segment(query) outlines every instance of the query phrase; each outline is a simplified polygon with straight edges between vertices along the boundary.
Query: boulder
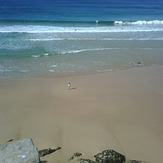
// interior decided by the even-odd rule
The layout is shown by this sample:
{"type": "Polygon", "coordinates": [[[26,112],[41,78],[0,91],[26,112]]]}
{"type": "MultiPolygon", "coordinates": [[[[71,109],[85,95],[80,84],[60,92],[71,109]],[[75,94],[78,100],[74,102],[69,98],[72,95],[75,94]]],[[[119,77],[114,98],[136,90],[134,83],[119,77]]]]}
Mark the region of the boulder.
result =
{"type": "Polygon", "coordinates": [[[97,163],[122,163],[126,161],[126,160],[125,156],[113,150],[109,150],[111,149],[107,150],[102,151],[104,152],[99,153],[94,156],[96,160],[97,163]]]}
{"type": "Polygon", "coordinates": [[[3,163],[39,163],[40,161],[40,160],[37,148],[34,145],[32,139],[28,138],[29,139],[26,139],[10,142],[4,144],[0,144],[0,162],[3,163]]]}

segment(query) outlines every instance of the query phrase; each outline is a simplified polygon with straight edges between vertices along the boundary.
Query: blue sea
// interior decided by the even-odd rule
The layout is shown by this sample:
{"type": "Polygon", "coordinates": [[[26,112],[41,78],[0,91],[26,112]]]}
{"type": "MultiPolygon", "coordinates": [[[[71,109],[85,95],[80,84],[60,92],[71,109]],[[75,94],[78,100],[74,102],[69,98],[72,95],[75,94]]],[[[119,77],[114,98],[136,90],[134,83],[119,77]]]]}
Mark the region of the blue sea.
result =
{"type": "Polygon", "coordinates": [[[45,75],[66,74],[96,72],[104,72],[130,68],[140,66],[146,66],[154,64],[158,64],[163,65],[163,0],[157,0],[85,0],[24,0],[0,0],[0,79],[30,78],[31,77],[42,77],[45,75]]]}

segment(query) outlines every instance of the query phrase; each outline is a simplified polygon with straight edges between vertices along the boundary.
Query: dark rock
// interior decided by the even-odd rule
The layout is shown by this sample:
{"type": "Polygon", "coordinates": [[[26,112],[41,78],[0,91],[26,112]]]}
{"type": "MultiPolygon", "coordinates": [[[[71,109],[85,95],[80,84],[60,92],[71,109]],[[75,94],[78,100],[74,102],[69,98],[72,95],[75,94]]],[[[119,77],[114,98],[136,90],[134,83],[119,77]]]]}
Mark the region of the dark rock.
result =
{"type": "Polygon", "coordinates": [[[139,60],[137,63],[137,65],[141,65],[142,64],[139,60]]]}
{"type": "Polygon", "coordinates": [[[82,155],[82,154],[77,152],[76,153],[75,152],[71,158],[69,159],[72,160],[75,158],[73,157],[78,157],[82,155]]]}
{"type": "Polygon", "coordinates": [[[139,61],[137,62],[129,62],[130,65],[140,66],[144,64],[143,63],[139,61]]]}
{"type": "Polygon", "coordinates": [[[82,154],[77,152],[73,154],[75,155],[73,156],[78,157],[82,155],[82,154]]]}
{"type": "Polygon", "coordinates": [[[96,163],[96,162],[89,159],[80,159],[80,163],[96,163]]]}
{"type": "Polygon", "coordinates": [[[96,160],[97,163],[122,163],[126,161],[126,160],[125,156],[113,150],[106,150],[101,153],[98,153],[98,154],[94,156],[96,160]]]}
{"type": "Polygon", "coordinates": [[[11,139],[6,142],[12,142],[14,140],[12,139],[11,139]]]}
{"type": "Polygon", "coordinates": [[[126,163],[148,163],[143,161],[137,160],[130,160],[126,163]]]}
{"type": "Polygon", "coordinates": [[[62,148],[60,147],[59,147],[55,149],[48,148],[48,149],[39,150],[38,152],[40,157],[43,157],[57,151],[58,150],[62,148]]]}
{"type": "Polygon", "coordinates": [[[32,139],[22,139],[24,140],[20,140],[7,143],[1,144],[0,145],[0,163],[26,163],[24,162],[33,163],[39,163],[40,161],[40,160],[37,148],[34,145],[32,139]]]}

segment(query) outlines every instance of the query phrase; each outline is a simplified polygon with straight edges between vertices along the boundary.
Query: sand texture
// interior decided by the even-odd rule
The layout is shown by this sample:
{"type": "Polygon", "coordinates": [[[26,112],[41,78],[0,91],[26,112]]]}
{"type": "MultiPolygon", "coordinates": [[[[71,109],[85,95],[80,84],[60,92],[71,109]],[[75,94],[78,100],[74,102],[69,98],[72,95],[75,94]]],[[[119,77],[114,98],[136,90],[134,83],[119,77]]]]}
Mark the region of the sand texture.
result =
{"type": "MultiPolygon", "coordinates": [[[[142,67],[106,73],[59,77],[49,77],[38,79],[18,80],[8,81],[0,80],[0,142],[4,142],[10,139],[18,140],[29,137],[32,138],[35,144],[39,149],[61,147],[62,149],[44,158],[50,163],[61,162],[67,162],[74,152],[79,152],[83,154],[82,158],[94,159],[94,155],[106,149],[113,149],[125,155],[129,159],[134,159],[146,161],[150,163],[162,163],[163,159],[162,155],[163,151],[163,66],[152,66],[150,67],[142,67]],[[67,85],[70,81],[72,86],[69,91],[67,85]]],[[[79,161],[76,159],[71,162],[79,161]]]]}

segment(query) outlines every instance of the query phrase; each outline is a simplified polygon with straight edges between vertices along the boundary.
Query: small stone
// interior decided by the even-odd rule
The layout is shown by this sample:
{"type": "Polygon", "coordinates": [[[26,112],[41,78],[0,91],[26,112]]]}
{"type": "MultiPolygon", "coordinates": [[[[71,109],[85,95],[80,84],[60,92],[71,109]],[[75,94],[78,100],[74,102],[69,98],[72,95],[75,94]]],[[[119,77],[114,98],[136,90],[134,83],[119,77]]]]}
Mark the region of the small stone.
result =
{"type": "Polygon", "coordinates": [[[82,155],[82,154],[77,152],[76,153],[75,152],[71,158],[69,159],[72,160],[75,158],[73,157],[78,157],[82,155]]]}
{"type": "Polygon", "coordinates": [[[136,63],[139,65],[143,64],[139,61],[136,63]]]}
{"type": "Polygon", "coordinates": [[[78,157],[82,155],[82,154],[77,152],[73,154],[75,155],[73,156],[78,157]]]}

